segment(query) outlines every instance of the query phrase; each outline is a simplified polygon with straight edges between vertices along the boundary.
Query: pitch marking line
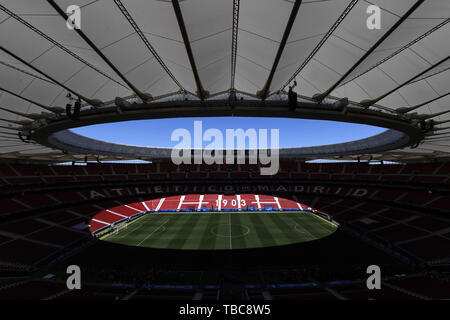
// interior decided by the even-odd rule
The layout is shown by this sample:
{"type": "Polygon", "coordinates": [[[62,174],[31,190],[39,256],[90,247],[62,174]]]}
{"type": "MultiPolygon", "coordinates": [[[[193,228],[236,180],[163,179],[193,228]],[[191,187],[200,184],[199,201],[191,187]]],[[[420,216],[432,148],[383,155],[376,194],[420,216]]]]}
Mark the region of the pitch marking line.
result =
{"type": "MultiPolygon", "coordinates": [[[[250,229],[248,226],[241,224],[233,224],[236,226],[240,226],[241,228],[247,230],[243,233],[238,235],[232,235],[231,237],[233,238],[244,237],[250,233],[250,229]]],[[[214,235],[218,237],[229,238],[230,238],[230,235],[224,235],[217,233],[218,226],[217,226],[210,228],[210,232],[214,235]]]]}
{"type": "MultiPolygon", "coordinates": [[[[145,222],[141,221],[142,223],[139,225],[132,226],[135,228],[122,229],[125,231],[121,231],[113,236],[115,240],[121,240],[124,238],[137,231],[144,226],[147,226],[145,222]]],[[[167,230],[165,229],[167,228],[163,227],[161,233],[165,231],[167,230]]],[[[130,223],[131,225],[134,221],[130,223]]]]}
{"type": "Polygon", "coordinates": [[[320,219],[333,227],[335,227],[336,229],[337,225],[336,224],[320,216],[313,213],[312,215],[317,218],[320,219]]]}
{"type": "Polygon", "coordinates": [[[290,220],[294,223],[294,230],[299,233],[309,235],[309,237],[313,240],[317,239],[318,238],[311,233],[304,227],[301,224],[297,222],[299,218],[302,220],[301,215],[300,217],[298,216],[295,217],[289,216],[290,220]],[[301,229],[303,230],[299,230],[299,226],[301,229]]]}
{"type": "MultiPolygon", "coordinates": [[[[141,226],[136,228],[132,230],[131,231],[128,227],[129,226],[132,224],[133,224],[138,221],[144,220],[143,218],[147,217],[147,214],[145,214],[141,216],[128,223],[127,229],[121,229],[123,230],[127,230],[128,232],[128,233],[135,230],[139,229],[143,224],[139,225],[141,226]]],[[[115,238],[120,232],[122,235],[123,231],[121,231],[117,233],[109,233],[105,235],[100,237],[99,239],[101,240],[105,240],[107,238],[115,238]]]]}
{"type": "Polygon", "coordinates": [[[315,214],[311,214],[317,219],[325,222],[328,224],[318,224],[321,228],[327,232],[329,232],[329,229],[326,228],[326,226],[331,226],[335,231],[337,228],[337,226],[333,223],[315,214]]]}
{"type": "Polygon", "coordinates": [[[154,230],[146,237],[140,242],[138,242],[140,243],[136,245],[139,246],[147,239],[151,236],[158,230],[162,227],[164,227],[165,224],[171,220],[169,219],[166,220],[166,221],[157,228],[154,230]]]}
{"type": "MultiPolygon", "coordinates": [[[[127,236],[131,233],[132,233],[140,229],[142,227],[147,225],[143,222],[146,220],[142,219],[141,224],[139,225],[134,226],[135,228],[127,230],[129,232],[126,232],[122,235],[124,236],[126,235],[127,236]]],[[[136,220],[130,223],[129,224],[129,225],[133,223],[138,220],[140,219],[136,219],[136,220]]],[[[150,217],[150,215],[146,216],[149,217],[150,217]]]]}
{"type": "MultiPolygon", "coordinates": [[[[128,228],[129,226],[138,220],[140,220],[140,218],[138,218],[133,221],[128,223],[127,228],[123,228],[117,231],[119,232],[115,233],[111,233],[106,235],[105,238],[108,237],[116,239],[121,239],[126,235],[131,232],[140,228],[143,225],[137,225],[133,226],[135,227],[134,229],[128,228]]],[[[102,241],[104,239],[103,237],[102,241]]]]}

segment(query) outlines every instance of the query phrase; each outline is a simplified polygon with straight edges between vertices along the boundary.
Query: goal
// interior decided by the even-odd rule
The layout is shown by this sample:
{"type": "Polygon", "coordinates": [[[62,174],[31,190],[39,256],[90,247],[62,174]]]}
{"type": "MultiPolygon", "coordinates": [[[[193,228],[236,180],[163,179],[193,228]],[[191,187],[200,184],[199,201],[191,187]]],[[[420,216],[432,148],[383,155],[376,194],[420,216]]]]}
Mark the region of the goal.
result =
{"type": "Polygon", "coordinates": [[[120,230],[125,229],[127,229],[128,223],[124,222],[116,224],[113,227],[113,233],[117,234],[120,230]]]}

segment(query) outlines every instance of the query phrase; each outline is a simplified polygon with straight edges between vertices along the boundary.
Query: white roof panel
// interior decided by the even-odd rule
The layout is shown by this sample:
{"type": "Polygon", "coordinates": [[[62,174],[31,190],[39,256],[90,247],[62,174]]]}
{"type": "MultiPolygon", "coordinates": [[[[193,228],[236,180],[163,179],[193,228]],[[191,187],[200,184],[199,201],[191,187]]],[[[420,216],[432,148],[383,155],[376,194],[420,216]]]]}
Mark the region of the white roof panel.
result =
{"type": "MultiPolygon", "coordinates": [[[[308,98],[336,87],[329,95],[339,98],[346,97],[355,102],[379,98],[375,106],[394,110],[401,107],[424,105],[413,112],[431,114],[449,110],[450,96],[443,96],[449,92],[450,74],[450,61],[445,62],[413,80],[409,81],[440,60],[450,56],[450,6],[448,0],[425,1],[412,10],[418,0],[374,0],[370,1],[334,0],[323,1],[303,0],[287,37],[286,44],[282,42],[295,2],[291,0],[240,0],[236,19],[233,0],[179,0],[181,15],[189,44],[185,43],[172,1],[162,0],[80,0],[76,2],[81,8],[81,28],[78,32],[67,28],[65,19],[45,0],[3,0],[0,5],[0,88],[10,91],[18,96],[0,90],[0,108],[30,115],[50,112],[37,105],[64,107],[68,102],[63,86],[87,98],[113,101],[117,97],[130,97],[139,91],[149,93],[155,97],[179,91],[180,87],[196,95],[199,85],[194,76],[197,71],[202,87],[211,94],[230,90],[233,69],[235,73],[234,89],[254,95],[263,88],[273,70],[273,76],[268,93],[275,93],[295,78],[298,83],[297,92],[308,98]],[[381,10],[381,29],[369,30],[366,25],[368,5],[378,5],[381,10]],[[276,68],[272,68],[279,50],[281,55],[276,68]],[[237,24],[237,33],[233,35],[233,27],[237,24]],[[192,50],[192,57],[188,56],[189,46],[192,50]],[[54,83],[44,73],[55,79],[54,83]]],[[[0,140],[0,152],[3,157],[17,157],[17,152],[24,151],[23,156],[51,159],[56,151],[39,145],[23,143],[15,137],[2,134],[0,140]]],[[[443,143],[426,143],[416,149],[404,149],[400,152],[420,155],[425,152],[450,152],[450,148],[443,143]]],[[[1,109],[0,119],[15,121],[30,119],[1,109]]],[[[0,120],[1,132],[17,132],[13,128],[20,125],[0,120]]],[[[57,5],[64,13],[68,6],[74,4],[72,0],[55,0],[57,5]]],[[[450,120],[450,113],[432,118],[438,121],[450,120]]],[[[73,159],[73,155],[60,154],[62,159],[73,159]]]]}

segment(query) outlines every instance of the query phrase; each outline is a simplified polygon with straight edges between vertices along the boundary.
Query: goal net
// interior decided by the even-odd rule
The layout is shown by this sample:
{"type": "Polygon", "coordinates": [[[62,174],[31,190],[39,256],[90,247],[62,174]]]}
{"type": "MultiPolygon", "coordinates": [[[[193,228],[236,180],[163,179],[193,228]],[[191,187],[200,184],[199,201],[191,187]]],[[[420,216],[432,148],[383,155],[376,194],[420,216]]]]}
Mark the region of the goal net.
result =
{"type": "Polygon", "coordinates": [[[127,229],[128,223],[124,222],[122,223],[120,223],[113,226],[113,231],[116,235],[120,230],[124,229],[127,229]]]}

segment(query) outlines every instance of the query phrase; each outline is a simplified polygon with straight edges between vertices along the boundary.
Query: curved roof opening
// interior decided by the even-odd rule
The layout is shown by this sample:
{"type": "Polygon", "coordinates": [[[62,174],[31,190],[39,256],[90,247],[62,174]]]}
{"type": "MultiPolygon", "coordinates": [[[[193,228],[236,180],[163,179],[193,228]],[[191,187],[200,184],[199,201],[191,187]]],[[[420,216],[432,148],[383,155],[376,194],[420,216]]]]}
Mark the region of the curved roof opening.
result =
{"type": "MultiPolygon", "coordinates": [[[[387,129],[374,126],[341,122],[320,120],[275,118],[233,117],[206,117],[204,118],[180,118],[127,121],[93,125],[71,129],[76,133],[94,139],[112,143],[147,147],[174,148],[180,140],[172,138],[172,134],[178,129],[183,129],[189,131],[193,143],[195,137],[202,137],[203,148],[207,148],[211,141],[207,141],[205,133],[210,129],[218,129],[225,140],[227,130],[236,130],[240,129],[244,131],[251,130],[257,134],[261,133],[263,129],[267,129],[268,142],[269,146],[271,142],[271,130],[279,130],[279,148],[307,147],[343,143],[366,138],[376,135],[387,129]]],[[[249,149],[249,142],[247,138],[245,147],[249,149]]],[[[223,146],[226,150],[226,142],[223,146]]]]}

